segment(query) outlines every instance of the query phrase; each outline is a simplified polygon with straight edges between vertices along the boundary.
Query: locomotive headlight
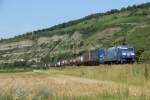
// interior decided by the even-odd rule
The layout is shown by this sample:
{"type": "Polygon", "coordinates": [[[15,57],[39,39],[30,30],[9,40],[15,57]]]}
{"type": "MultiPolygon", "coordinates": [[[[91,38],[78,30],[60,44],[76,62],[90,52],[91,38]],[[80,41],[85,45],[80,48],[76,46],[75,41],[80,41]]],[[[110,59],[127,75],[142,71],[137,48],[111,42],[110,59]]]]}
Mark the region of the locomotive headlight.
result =
{"type": "Polygon", "coordinates": [[[128,55],[126,53],[122,53],[123,56],[128,55]]]}
{"type": "Polygon", "coordinates": [[[136,55],[134,54],[136,53],[131,53],[132,56],[136,55]]]}

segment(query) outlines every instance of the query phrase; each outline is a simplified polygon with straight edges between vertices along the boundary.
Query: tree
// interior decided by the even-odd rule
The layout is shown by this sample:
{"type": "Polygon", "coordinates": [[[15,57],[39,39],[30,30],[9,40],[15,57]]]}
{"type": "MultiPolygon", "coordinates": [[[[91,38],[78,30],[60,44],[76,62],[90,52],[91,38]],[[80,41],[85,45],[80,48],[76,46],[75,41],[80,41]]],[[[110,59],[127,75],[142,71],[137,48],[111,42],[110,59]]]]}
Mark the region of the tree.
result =
{"type": "Polygon", "coordinates": [[[144,51],[141,55],[139,59],[140,61],[145,63],[149,63],[150,59],[150,51],[144,51]]]}
{"type": "Polygon", "coordinates": [[[144,48],[139,48],[136,52],[136,61],[139,62],[141,61],[140,58],[143,53],[145,50],[144,48]]]}
{"type": "Polygon", "coordinates": [[[40,62],[41,61],[43,63],[47,63],[51,61],[51,57],[48,55],[44,56],[46,57],[41,58],[40,62]]]}

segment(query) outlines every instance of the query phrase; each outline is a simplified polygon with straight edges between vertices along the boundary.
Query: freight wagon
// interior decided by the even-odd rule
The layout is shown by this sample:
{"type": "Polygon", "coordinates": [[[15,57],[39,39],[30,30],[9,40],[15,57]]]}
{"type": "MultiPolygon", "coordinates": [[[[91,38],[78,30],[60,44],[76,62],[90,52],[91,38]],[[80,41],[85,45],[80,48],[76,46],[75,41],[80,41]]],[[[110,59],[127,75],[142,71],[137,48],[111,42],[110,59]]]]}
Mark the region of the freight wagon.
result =
{"type": "Polygon", "coordinates": [[[86,52],[82,54],[79,58],[78,63],[77,61],[77,65],[98,65],[99,64],[99,60],[97,54],[97,52],[93,51],[88,51],[90,52],[86,52]]]}

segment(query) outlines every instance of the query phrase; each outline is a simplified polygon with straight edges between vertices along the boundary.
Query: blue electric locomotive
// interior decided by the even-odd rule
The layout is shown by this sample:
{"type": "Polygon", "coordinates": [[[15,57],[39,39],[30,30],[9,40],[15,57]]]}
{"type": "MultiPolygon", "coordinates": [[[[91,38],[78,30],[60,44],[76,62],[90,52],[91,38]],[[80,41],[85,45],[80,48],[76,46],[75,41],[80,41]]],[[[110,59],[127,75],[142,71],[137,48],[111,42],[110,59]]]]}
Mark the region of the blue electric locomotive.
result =
{"type": "Polygon", "coordinates": [[[135,51],[133,47],[131,46],[115,46],[117,47],[113,47],[109,48],[106,50],[102,48],[101,47],[98,51],[99,62],[102,63],[134,63],[135,61],[135,51]]]}
{"type": "Polygon", "coordinates": [[[135,51],[133,47],[129,46],[119,46],[118,49],[118,53],[117,60],[122,63],[125,62],[131,62],[131,63],[135,62],[135,51]]]}

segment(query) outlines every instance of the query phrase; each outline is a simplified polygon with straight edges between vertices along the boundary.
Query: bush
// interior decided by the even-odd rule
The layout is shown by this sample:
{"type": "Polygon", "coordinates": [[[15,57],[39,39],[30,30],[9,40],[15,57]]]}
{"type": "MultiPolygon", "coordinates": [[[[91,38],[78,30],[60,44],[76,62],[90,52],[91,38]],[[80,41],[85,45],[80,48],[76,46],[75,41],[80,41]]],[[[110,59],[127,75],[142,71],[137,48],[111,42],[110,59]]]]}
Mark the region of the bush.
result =
{"type": "Polygon", "coordinates": [[[141,58],[142,53],[143,55],[144,49],[145,48],[141,48],[137,50],[136,53],[136,60],[137,62],[141,62],[142,59],[141,58]]]}
{"type": "Polygon", "coordinates": [[[150,61],[150,51],[144,51],[140,57],[140,61],[143,62],[149,63],[150,61]]]}

